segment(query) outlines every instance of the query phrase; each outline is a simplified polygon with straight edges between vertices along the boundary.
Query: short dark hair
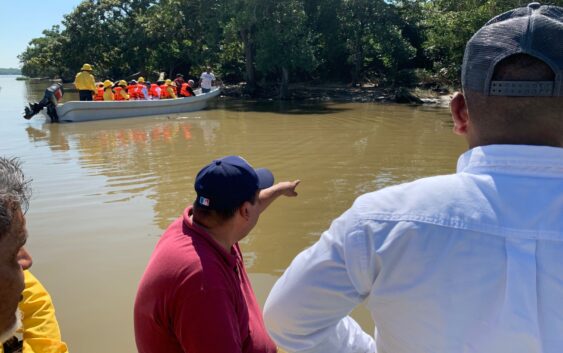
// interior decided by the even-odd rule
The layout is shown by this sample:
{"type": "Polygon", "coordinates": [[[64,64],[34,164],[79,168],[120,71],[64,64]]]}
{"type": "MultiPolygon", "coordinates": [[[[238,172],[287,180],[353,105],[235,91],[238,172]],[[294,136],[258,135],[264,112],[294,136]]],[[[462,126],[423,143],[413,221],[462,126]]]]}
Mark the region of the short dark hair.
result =
{"type": "Polygon", "coordinates": [[[234,216],[236,212],[245,202],[249,202],[254,205],[258,197],[259,191],[257,191],[255,195],[250,199],[244,201],[234,208],[224,209],[210,209],[206,207],[201,206],[197,201],[197,200],[193,202],[193,210],[194,218],[199,219],[207,219],[212,218],[221,223],[226,222],[234,216]]]}
{"type": "Polygon", "coordinates": [[[16,158],[10,158],[0,157],[0,238],[10,229],[12,222],[14,207],[20,207],[24,212],[27,211],[31,195],[30,180],[26,180],[25,176],[22,170],[20,161],[16,158]]]}
{"type": "MultiPolygon", "coordinates": [[[[560,146],[563,142],[563,99],[559,97],[520,97],[486,96],[479,92],[464,89],[470,116],[484,144],[523,144],[560,146]]],[[[549,65],[535,57],[525,54],[515,54],[504,59],[496,64],[492,79],[510,81],[546,81],[553,80],[554,73],[549,65]]]]}

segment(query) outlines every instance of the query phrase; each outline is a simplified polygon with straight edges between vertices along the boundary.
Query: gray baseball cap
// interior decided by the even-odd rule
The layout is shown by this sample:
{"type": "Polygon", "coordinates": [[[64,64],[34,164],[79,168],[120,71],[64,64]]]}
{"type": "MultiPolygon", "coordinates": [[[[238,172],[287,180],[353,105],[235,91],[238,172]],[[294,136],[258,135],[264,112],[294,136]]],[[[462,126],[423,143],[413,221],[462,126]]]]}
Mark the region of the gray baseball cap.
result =
{"type": "Polygon", "coordinates": [[[468,42],[465,50],[462,69],[462,88],[480,92],[485,95],[512,96],[563,96],[563,7],[543,5],[535,2],[523,7],[514,9],[495,17],[487,22],[468,42]],[[514,54],[526,54],[534,57],[549,65],[556,75],[554,81],[492,81],[495,66],[502,60],[514,54]]]}

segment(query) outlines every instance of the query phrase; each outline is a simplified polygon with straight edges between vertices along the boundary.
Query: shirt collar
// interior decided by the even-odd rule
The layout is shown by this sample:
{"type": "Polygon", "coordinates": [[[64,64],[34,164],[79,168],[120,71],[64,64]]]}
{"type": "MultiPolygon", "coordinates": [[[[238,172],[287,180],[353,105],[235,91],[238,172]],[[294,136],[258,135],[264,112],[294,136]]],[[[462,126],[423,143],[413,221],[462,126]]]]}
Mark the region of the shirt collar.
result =
{"type": "Polygon", "coordinates": [[[523,145],[488,145],[473,148],[461,155],[457,164],[457,173],[473,173],[494,172],[503,174],[526,175],[531,175],[549,177],[563,177],[563,148],[558,147],[523,145]]]}
{"type": "Polygon", "coordinates": [[[228,265],[232,268],[236,268],[237,263],[238,253],[236,250],[236,245],[232,247],[230,253],[225,250],[223,246],[218,243],[203,227],[194,222],[192,217],[193,213],[193,206],[189,206],[184,210],[183,217],[183,222],[186,227],[194,234],[200,237],[206,241],[211,247],[217,251],[228,265]]]}

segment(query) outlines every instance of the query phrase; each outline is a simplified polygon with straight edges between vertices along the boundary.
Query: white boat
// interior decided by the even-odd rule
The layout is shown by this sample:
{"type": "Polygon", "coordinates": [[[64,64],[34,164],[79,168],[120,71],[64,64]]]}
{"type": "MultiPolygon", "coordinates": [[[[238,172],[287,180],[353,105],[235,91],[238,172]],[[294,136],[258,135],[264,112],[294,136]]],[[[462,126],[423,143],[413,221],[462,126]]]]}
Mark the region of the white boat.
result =
{"type": "Polygon", "coordinates": [[[196,111],[206,108],[209,100],[219,95],[221,91],[221,87],[214,87],[210,92],[203,94],[196,90],[196,96],[173,99],[150,100],[108,101],[71,101],[60,104],[56,104],[55,108],[56,112],[56,118],[54,118],[53,109],[41,109],[40,111],[46,116],[48,121],[55,122],[79,122],[95,120],[101,120],[158,115],[196,111]]]}

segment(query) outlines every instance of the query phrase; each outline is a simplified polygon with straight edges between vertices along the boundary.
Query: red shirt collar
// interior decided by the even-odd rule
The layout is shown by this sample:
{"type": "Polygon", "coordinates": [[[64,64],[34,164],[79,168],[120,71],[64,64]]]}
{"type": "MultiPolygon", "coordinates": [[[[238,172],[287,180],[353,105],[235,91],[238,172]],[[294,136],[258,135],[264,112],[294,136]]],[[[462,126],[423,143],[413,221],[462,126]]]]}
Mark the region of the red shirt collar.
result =
{"type": "Polygon", "coordinates": [[[239,257],[239,253],[237,244],[231,247],[230,253],[226,251],[224,247],[220,244],[201,226],[194,222],[192,217],[193,213],[193,206],[189,206],[184,210],[183,217],[183,222],[184,226],[188,228],[192,234],[196,234],[206,241],[209,245],[217,251],[225,261],[231,268],[236,268],[237,262],[237,258],[239,257]]]}

